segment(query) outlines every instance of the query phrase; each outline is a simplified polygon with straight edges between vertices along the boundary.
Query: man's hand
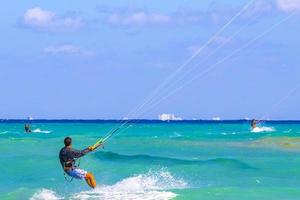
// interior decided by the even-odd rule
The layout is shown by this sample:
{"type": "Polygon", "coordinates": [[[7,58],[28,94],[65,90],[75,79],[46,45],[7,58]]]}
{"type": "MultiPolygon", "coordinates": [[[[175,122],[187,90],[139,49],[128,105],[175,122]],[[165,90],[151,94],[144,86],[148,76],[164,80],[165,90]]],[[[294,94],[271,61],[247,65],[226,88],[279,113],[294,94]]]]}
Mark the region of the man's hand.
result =
{"type": "Polygon", "coordinates": [[[99,143],[99,144],[91,146],[88,147],[89,151],[93,151],[99,147],[102,146],[104,147],[102,143],[99,143]]]}
{"type": "Polygon", "coordinates": [[[89,151],[93,151],[94,149],[94,147],[93,146],[89,146],[88,149],[89,151]]]}

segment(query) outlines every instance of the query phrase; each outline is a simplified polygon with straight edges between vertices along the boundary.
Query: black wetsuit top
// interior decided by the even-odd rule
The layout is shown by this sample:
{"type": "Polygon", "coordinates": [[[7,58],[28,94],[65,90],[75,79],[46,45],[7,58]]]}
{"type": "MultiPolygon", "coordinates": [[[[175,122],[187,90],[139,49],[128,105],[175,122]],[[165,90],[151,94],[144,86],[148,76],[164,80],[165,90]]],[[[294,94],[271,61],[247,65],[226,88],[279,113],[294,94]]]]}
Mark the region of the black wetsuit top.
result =
{"type": "Polygon", "coordinates": [[[25,124],[24,128],[25,130],[25,132],[31,132],[30,127],[28,124],[25,124]]]}
{"type": "Polygon", "coordinates": [[[83,150],[77,150],[72,148],[64,147],[60,150],[59,156],[60,162],[63,168],[68,167],[74,167],[75,159],[75,158],[79,158],[85,155],[87,153],[91,151],[87,148],[83,150]]]}
{"type": "Polygon", "coordinates": [[[256,126],[257,125],[257,121],[256,120],[252,120],[251,122],[251,126],[252,128],[256,126]]]}

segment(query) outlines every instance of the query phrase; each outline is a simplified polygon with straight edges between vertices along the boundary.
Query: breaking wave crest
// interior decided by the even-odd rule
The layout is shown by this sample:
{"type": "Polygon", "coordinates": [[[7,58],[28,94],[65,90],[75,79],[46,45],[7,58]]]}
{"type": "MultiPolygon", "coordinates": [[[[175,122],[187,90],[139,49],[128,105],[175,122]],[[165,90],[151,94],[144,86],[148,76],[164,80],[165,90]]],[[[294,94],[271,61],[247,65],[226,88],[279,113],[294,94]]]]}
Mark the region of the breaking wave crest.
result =
{"type": "Polygon", "coordinates": [[[36,129],[31,132],[38,133],[51,133],[51,131],[38,129],[36,129]]]}
{"type": "Polygon", "coordinates": [[[44,189],[44,188],[40,190],[33,195],[30,199],[31,200],[59,200],[64,198],[58,196],[54,191],[48,189],[44,189]]]}
{"type": "Polygon", "coordinates": [[[70,198],[74,200],[101,199],[132,199],[155,200],[164,200],[171,199],[177,196],[177,194],[165,190],[184,188],[188,185],[186,182],[180,179],[177,179],[172,176],[170,172],[164,170],[157,172],[150,171],[147,173],[138,175],[124,179],[111,186],[100,186],[93,190],[85,191],[75,194],[70,198]]]}
{"type": "Polygon", "coordinates": [[[265,132],[273,132],[276,130],[272,127],[256,127],[250,131],[254,133],[265,132]]]}
{"type": "Polygon", "coordinates": [[[174,177],[169,171],[163,169],[157,172],[151,170],[145,174],[141,174],[126,178],[120,181],[113,185],[106,185],[98,186],[94,189],[80,192],[63,197],[59,196],[56,192],[48,189],[42,189],[36,192],[29,200],[58,200],[62,199],[79,200],[113,200],[111,199],[118,200],[125,199],[140,200],[138,199],[147,200],[168,200],[173,198],[178,195],[173,192],[168,190],[175,189],[179,189],[187,187],[187,183],[183,180],[174,177]]]}

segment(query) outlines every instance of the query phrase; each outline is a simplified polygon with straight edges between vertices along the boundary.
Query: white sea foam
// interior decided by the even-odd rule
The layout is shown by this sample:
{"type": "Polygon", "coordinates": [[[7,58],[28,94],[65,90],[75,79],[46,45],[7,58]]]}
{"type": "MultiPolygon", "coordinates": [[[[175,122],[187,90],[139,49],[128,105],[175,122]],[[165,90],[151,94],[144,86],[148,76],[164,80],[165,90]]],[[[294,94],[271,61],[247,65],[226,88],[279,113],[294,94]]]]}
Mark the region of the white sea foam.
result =
{"type": "Polygon", "coordinates": [[[38,129],[36,129],[31,132],[38,133],[50,133],[52,132],[47,130],[43,130],[36,128],[38,129]]]}
{"type": "Polygon", "coordinates": [[[255,127],[255,128],[250,131],[254,133],[265,132],[272,132],[276,130],[272,127],[255,127]]]}
{"type": "Polygon", "coordinates": [[[33,195],[30,199],[31,200],[59,200],[64,198],[59,197],[54,191],[47,189],[42,189],[40,190],[33,195]]]}
{"type": "Polygon", "coordinates": [[[98,188],[94,190],[89,192],[83,192],[74,196],[74,197],[70,199],[78,200],[99,200],[97,199],[106,200],[121,200],[125,199],[136,200],[168,200],[173,198],[177,196],[175,193],[162,191],[157,191],[137,192],[133,193],[123,192],[115,192],[99,190],[98,188]]]}
{"type": "Polygon", "coordinates": [[[98,186],[94,189],[80,192],[73,194],[69,196],[62,197],[57,194],[53,191],[48,189],[42,189],[36,192],[29,200],[59,200],[63,199],[80,200],[99,200],[97,199],[106,200],[121,200],[125,199],[136,200],[168,200],[173,198],[178,195],[173,192],[166,190],[174,189],[178,189],[187,187],[187,184],[184,180],[173,177],[171,173],[163,169],[157,172],[153,172],[152,170],[145,174],[141,174],[124,179],[120,181],[113,185],[106,185],[98,186]]]}
{"type": "Polygon", "coordinates": [[[159,200],[166,200],[171,199],[177,196],[175,193],[165,190],[180,188],[185,188],[188,184],[184,181],[173,177],[170,172],[163,170],[159,172],[153,172],[151,171],[145,174],[142,174],[124,179],[111,186],[99,186],[93,190],[85,191],[75,194],[70,198],[74,200],[101,199],[128,199],[159,200]]]}

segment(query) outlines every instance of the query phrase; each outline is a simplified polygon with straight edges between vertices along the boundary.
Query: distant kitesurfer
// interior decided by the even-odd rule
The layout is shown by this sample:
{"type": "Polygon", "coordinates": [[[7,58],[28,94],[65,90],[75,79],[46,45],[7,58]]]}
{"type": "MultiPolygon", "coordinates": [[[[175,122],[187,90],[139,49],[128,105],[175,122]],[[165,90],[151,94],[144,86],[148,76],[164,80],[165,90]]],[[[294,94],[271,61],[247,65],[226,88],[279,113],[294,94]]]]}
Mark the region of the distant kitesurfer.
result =
{"type": "Polygon", "coordinates": [[[252,130],[256,128],[257,126],[258,121],[254,119],[251,121],[251,126],[252,130]]]}
{"type": "Polygon", "coordinates": [[[28,133],[32,132],[29,124],[25,124],[24,127],[26,133],[28,133]]]}
{"type": "Polygon", "coordinates": [[[82,169],[75,165],[75,159],[83,156],[101,146],[103,144],[99,144],[95,146],[91,146],[83,150],[77,150],[72,148],[72,140],[70,137],[66,137],[64,140],[65,147],[64,147],[60,150],[59,155],[60,162],[66,174],[67,174],[71,177],[78,179],[85,179],[87,183],[90,187],[95,188],[96,186],[96,181],[92,173],[86,171],[82,169]]]}

